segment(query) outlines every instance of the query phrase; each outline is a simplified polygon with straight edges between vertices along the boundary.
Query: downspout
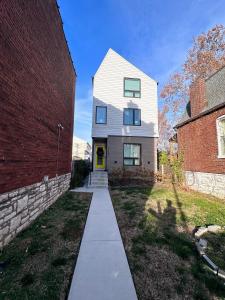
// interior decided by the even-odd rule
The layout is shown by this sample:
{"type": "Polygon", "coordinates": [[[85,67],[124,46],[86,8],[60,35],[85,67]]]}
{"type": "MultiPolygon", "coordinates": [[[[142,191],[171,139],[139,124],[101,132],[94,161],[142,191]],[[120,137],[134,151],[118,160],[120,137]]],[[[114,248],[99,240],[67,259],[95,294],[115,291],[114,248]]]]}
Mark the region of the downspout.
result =
{"type": "Polygon", "coordinates": [[[59,150],[60,144],[61,130],[65,129],[64,128],[60,122],[58,125],[58,135],[57,150],[57,158],[56,173],[56,177],[58,176],[58,172],[59,158],[59,150]]]}

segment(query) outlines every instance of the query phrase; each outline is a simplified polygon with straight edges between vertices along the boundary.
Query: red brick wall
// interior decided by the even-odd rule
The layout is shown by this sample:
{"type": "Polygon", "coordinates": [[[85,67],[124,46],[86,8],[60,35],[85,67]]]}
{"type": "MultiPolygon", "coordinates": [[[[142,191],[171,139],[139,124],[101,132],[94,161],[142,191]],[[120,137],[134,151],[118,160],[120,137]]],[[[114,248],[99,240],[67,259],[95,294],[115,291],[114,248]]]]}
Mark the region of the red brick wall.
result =
{"type": "Polygon", "coordinates": [[[1,0],[0,5],[0,126],[0,193],[8,191],[41,181],[45,175],[55,178],[56,172],[57,146],[57,124],[61,122],[64,128],[61,134],[61,141],[59,155],[59,175],[70,172],[71,168],[74,98],[75,74],[67,47],[57,6],[54,0],[39,1],[33,0],[1,0]]]}
{"type": "Polygon", "coordinates": [[[225,159],[218,159],[218,147],[216,125],[216,119],[221,116],[225,114],[225,108],[224,108],[202,117],[179,128],[178,129],[178,140],[179,148],[184,154],[184,170],[194,171],[214,173],[225,173],[225,159]]]}
{"type": "Polygon", "coordinates": [[[206,106],[207,102],[206,101],[206,93],[205,80],[200,78],[190,86],[190,97],[191,113],[191,117],[197,116],[200,112],[201,113],[206,106]]]}

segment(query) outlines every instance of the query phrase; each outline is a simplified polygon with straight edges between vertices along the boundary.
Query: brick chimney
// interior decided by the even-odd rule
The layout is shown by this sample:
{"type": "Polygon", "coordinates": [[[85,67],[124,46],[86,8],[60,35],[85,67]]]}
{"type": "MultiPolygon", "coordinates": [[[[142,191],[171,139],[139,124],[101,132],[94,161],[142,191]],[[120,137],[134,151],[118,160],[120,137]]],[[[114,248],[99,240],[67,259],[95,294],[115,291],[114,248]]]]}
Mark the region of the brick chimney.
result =
{"type": "Polygon", "coordinates": [[[199,78],[192,84],[191,85],[189,90],[190,94],[190,99],[191,113],[191,117],[198,116],[196,115],[200,114],[207,105],[206,95],[205,80],[201,78],[199,78]]]}

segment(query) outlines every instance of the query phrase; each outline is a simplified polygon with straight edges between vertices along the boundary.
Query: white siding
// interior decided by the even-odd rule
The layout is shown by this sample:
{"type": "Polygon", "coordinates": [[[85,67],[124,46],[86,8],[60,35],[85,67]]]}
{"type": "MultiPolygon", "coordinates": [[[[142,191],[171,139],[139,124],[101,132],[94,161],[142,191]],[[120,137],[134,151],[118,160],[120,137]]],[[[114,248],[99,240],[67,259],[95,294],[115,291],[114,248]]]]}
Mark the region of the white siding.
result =
{"type": "Polygon", "coordinates": [[[158,118],[157,95],[157,83],[152,79],[127,61],[111,49],[110,49],[96,73],[94,77],[93,86],[93,112],[92,137],[106,137],[109,135],[141,136],[150,137],[158,137],[158,118]],[[124,82],[124,77],[135,78],[139,78],[141,81],[141,98],[129,98],[123,96],[124,82]],[[123,108],[137,108],[141,109],[141,126],[129,126],[123,125],[123,108]],[[107,106],[107,124],[95,124],[95,120],[96,106],[107,106]]]}
{"type": "Polygon", "coordinates": [[[75,136],[73,136],[73,141],[72,154],[72,158],[75,159],[90,159],[91,157],[92,148],[90,144],[86,141],[79,138],[75,136]]]}

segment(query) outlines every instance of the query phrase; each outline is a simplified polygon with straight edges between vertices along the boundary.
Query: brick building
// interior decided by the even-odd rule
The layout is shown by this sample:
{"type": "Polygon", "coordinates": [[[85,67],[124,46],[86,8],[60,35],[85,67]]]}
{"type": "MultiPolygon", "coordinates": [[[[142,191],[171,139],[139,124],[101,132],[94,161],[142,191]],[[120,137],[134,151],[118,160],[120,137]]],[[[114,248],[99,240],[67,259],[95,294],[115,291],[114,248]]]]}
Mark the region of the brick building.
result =
{"type": "Polygon", "coordinates": [[[184,118],[176,127],[177,131],[179,150],[184,154],[184,166],[186,183],[190,188],[217,196],[218,197],[225,198],[225,66],[214,74],[205,80],[199,78],[190,88],[190,103],[188,103],[184,118]]]}
{"type": "Polygon", "coordinates": [[[71,168],[73,124],[75,79],[76,75],[64,35],[60,14],[55,0],[42,1],[28,0],[2,0],[0,6],[0,131],[0,247],[3,246],[40,214],[44,210],[56,200],[59,195],[69,187],[71,168]]]}

